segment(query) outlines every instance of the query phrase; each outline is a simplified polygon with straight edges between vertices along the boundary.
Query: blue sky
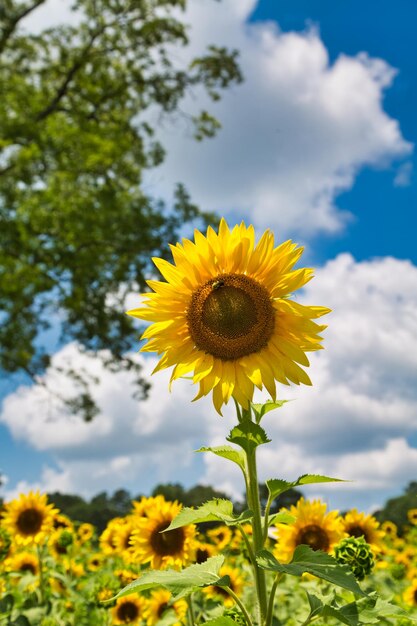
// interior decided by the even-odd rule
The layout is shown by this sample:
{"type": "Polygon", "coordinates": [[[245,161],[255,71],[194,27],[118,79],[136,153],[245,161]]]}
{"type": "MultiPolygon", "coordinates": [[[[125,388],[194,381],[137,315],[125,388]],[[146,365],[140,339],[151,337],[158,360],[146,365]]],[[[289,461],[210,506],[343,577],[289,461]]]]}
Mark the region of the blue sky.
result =
{"type": "MultiPolygon", "coordinates": [[[[144,181],[151,191],[168,199],[174,182],[182,180],[202,207],[222,213],[231,221],[245,219],[254,222],[259,232],[271,226],[279,241],[290,236],[307,246],[303,262],[317,266],[316,277],[301,297],[307,302],[333,307],[325,340],[326,351],[311,363],[312,389],[283,389],[283,396],[295,400],[267,424],[275,444],[261,459],[261,477],[278,476],[291,479],[304,472],[325,472],[355,481],[351,485],[307,493],[324,497],[332,507],[374,508],[401,491],[417,473],[417,333],[416,164],[417,67],[414,42],[417,5],[413,0],[371,2],[312,0],[224,0],[221,4],[205,0],[192,3],[187,16],[192,26],[190,55],[200,53],[206,42],[224,43],[241,48],[245,84],[235,88],[213,109],[224,126],[217,139],[195,146],[186,130],[166,122],[160,135],[168,150],[167,162],[144,181]]],[[[58,406],[40,390],[16,387],[18,381],[0,381],[3,409],[0,415],[0,469],[7,477],[6,496],[31,487],[91,494],[124,486],[134,494],[148,491],[159,481],[181,482],[187,486],[206,481],[237,496],[242,489],[237,476],[218,462],[192,453],[193,448],[222,441],[232,420],[230,414],[220,421],[208,403],[190,404],[194,391],[180,381],[169,397],[165,374],[154,377],[151,401],[139,407],[128,397],[129,378],[108,378],[94,361],[84,361],[74,345],[57,352],[56,360],[67,358],[103,375],[103,383],[96,396],[104,414],[90,426],[69,420],[58,406]]],[[[62,18],[62,4],[49,0],[48,18],[62,18]]],[[[184,106],[208,106],[200,93],[184,106]]],[[[33,17],[33,29],[45,23],[45,12],[33,17]]],[[[153,359],[143,365],[151,371],[153,359]]]]}

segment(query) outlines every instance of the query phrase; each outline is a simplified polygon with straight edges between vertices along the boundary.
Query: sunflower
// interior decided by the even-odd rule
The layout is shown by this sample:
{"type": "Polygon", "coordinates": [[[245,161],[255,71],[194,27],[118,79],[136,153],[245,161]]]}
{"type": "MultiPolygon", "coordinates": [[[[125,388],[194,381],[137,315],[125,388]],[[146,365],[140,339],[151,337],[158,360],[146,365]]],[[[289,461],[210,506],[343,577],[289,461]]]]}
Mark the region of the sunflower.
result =
{"type": "Polygon", "coordinates": [[[99,538],[99,542],[101,551],[105,554],[109,555],[113,554],[117,551],[117,547],[115,541],[115,536],[119,525],[124,523],[124,518],[117,517],[112,519],[108,522],[107,526],[101,534],[99,538]]]}
{"type": "Polygon", "coordinates": [[[194,525],[184,526],[167,532],[163,532],[180,511],[182,506],[175,502],[167,502],[163,499],[153,510],[148,512],[148,517],[137,519],[136,528],[132,534],[131,544],[133,548],[134,557],[141,563],[150,563],[151,569],[164,569],[168,567],[179,568],[192,560],[196,530],[194,525]]]}
{"type": "Polygon", "coordinates": [[[144,612],[144,617],[146,620],[148,626],[155,626],[161,619],[165,611],[170,608],[174,611],[178,621],[173,623],[172,626],[179,626],[184,623],[187,611],[187,603],[183,598],[175,602],[170,606],[169,603],[171,597],[171,593],[164,589],[152,591],[146,608],[144,612]]]}
{"type": "Polygon", "coordinates": [[[398,530],[397,526],[394,522],[387,520],[381,523],[381,530],[385,533],[386,537],[390,537],[391,539],[395,539],[397,538],[398,530]]]}
{"type": "Polygon", "coordinates": [[[311,321],[329,312],[326,307],[304,306],[289,299],[290,294],[304,285],[312,278],[313,271],[307,268],[293,269],[303,250],[289,240],[274,248],[274,235],[267,230],[256,246],[253,226],[246,227],[243,222],[231,231],[223,218],[217,233],[209,226],[206,237],[196,230],[194,242],[186,239],[171,248],[174,264],[159,258],[152,259],[166,281],[147,281],[154,293],[148,293],[143,307],[128,311],[129,315],[152,322],[141,337],[149,341],[141,350],[163,354],[154,372],[173,366],[171,381],[191,373],[194,383],[200,383],[196,400],[212,391],[214,407],[221,414],[221,407],[232,397],[245,409],[252,400],[255,386],[261,389],[265,386],[272,398],[276,397],[276,382],[312,385],[309,377],[299,365],[309,366],[305,352],[321,349],[319,333],[326,328],[311,321]]]}
{"type": "Polygon", "coordinates": [[[103,563],[104,559],[104,555],[101,553],[97,552],[90,555],[87,562],[87,566],[90,571],[96,571],[100,568],[103,563]]]}
{"type": "MultiPolygon", "coordinates": [[[[219,576],[229,576],[230,580],[229,587],[237,596],[240,596],[244,588],[245,582],[241,574],[241,570],[225,565],[219,569],[219,576]]],[[[211,585],[204,588],[203,591],[208,597],[216,599],[222,599],[224,606],[229,607],[233,606],[235,601],[225,588],[215,585],[211,585]]]]}
{"type": "Polygon", "coordinates": [[[409,521],[414,525],[416,525],[417,523],[417,508],[413,508],[413,509],[408,510],[407,515],[409,521]]]}
{"type": "Polygon", "coordinates": [[[28,572],[36,576],[39,572],[39,561],[38,557],[34,554],[28,551],[24,551],[15,554],[8,562],[7,566],[7,570],[14,572],[18,572],[23,574],[28,572]]]}
{"type": "Polygon", "coordinates": [[[54,523],[53,525],[55,529],[63,529],[63,528],[68,530],[73,531],[74,527],[74,525],[72,521],[65,515],[61,513],[59,513],[55,515],[54,519],[54,523]]]}
{"type": "Polygon", "coordinates": [[[214,545],[200,541],[197,541],[194,545],[194,556],[193,561],[196,563],[203,563],[209,558],[216,554],[216,549],[214,545]]]}
{"type": "Polygon", "coordinates": [[[332,511],[326,514],[326,504],[319,501],[308,502],[301,497],[296,506],[292,505],[289,511],[285,509],[281,510],[289,513],[296,519],[292,525],[282,524],[277,524],[277,542],[274,551],[279,561],[288,562],[291,558],[296,547],[302,544],[310,546],[314,550],[321,550],[330,553],[334,547],[345,535],[342,518],[338,517],[338,511],[332,511]]]}
{"type": "Polygon", "coordinates": [[[45,493],[41,495],[38,491],[34,492],[31,491],[27,494],[20,494],[19,497],[6,504],[4,514],[3,525],[13,536],[17,544],[26,545],[33,543],[39,544],[43,543],[53,527],[54,517],[58,511],[52,505],[47,503],[47,497],[45,493]]]}
{"type": "Polygon", "coordinates": [[[112,610],[112,624],[116,625],[125,624],[131,624],[136,625],[142,622],[144,610],[146,605],[146,600],[142,597],[135,594],[131,594],[118,599],[112,610]]]}
{"type": "Polygon", "coordinates": [[[147,497],[143,496],[141,497],[140,501],[133,501],[133,510],[132,514],[136,515],[140,517],[147,517],[149,512],[151,511],[161,503],[165,502],[165,499],[163,495],[158,495],[156,496],[147,497]]]}
{"type": "Polygon", "coordinates": [[[70,554],[75,544],[75,537],[73,533],[62,526],[60,529],[53,532],[49,539],[49,549],[50,551],[56,559],[59,559],[70,554]]]}
{"type": "Polygon", "coordinates": [[[207,532],[207,536],[213,543],[218,551],[222,550],[229,545],[232,539],[233,533],[229,527],[225,525],[222,525],[208,531],[207,532]]]}
{"type": "Polygon", "coordinates": [[[417,607],[417,578],[415,578],[412,582],[410,586],[404,591],[403,596],[403,600],[409,605],[413,607],[417,607]]]}
{"type": "Polygon", "coordinates": [[[137,523],[137,519],[133,515],[124,519],[123,522],[115,526],[113,534],[113,540],[115,547],[115,553],[122,557],[125,561],[130,562],[133,556],[133,549],[131,543],[132,535],[137,523]]]}
{"type": "Polygon", "coordinates": [[[77,533],[79,539],[83,544],[91,540],[94,534],[95,529],[93,525],[89,523],[84,523],[79,526],[77,533]]]}
{"type": "Polygon", "coordinates": [[[365,540],[371,547],[374,552],[381,552],[383,545],[384,532],[380,530],[380,526],[377,520],[371,515],[367,515],[362,512],[358,513],[357,509],[352,509],[345,514],[343,518],[344,531],[350,536],[355,537],[363,536],[365,540]]]}

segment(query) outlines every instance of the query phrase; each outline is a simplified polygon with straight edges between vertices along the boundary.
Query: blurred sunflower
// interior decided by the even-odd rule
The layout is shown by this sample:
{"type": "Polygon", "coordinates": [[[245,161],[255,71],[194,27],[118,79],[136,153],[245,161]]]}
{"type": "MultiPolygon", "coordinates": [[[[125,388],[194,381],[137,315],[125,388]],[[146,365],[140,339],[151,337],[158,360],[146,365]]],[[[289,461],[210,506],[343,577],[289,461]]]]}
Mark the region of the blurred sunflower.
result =
{"type": "MultiPolygon", "coordinates": [[[[239,569],[225,565],[220,568],[219,575],[222,577],[227,575],[230,579],[229,588],[238,596],[240,596],[245,586],[245,581],[239,569]]],[[[235,601],[225,588],[215,585],[211,585],[204,588],[203,590],[207,597],[217,599],[221,599],[225,607],[230,607],[234,605],[235,601]]]]}
{"type": "Polygon", "coordinates": [[[232,539],[233,533],[229,527],[225,525],[221,525],[207,531],[207,536],[213,543],[216,547],[217,551],[220,551],[229,545],[232,539]]]}
{"type": "Polygon", "coordinates": [[[194,545],[194,556],[193,561],[197,563],[203,563],[209,558],[216,554],[216,549],[214,545],[198,540],[194,545]]]}
{"type": "Polygon", "coordinates": [[[292,525],[282,524],[277,524],[277,542],[274,548],[274,553],[279,561],[288,562],[291,558],[296,547],[302,544],[310,546],[314,550],[321,550],[329,553],[340,540],[346,536],[343,526],[343,521],[338,515],[338,511],[332,511],[326,513],[326,504],[319,501],[308,502],[301,497],[296,506],[292,505],[289,510],[281,509],[296,518],[292,525]]]}
{"type": "Polygon", "coordinates": [[[178,568],[192,560],[196,530],[194,524],[163,532],[170,524],[180,511],[182,506],[175,502],[167,502],[163,500],[158,503],[146,518],[139,518],[132,534],[131,544],[133,548],[134,556],[140,563],[150,563],[151,569],[164,569],[168,567],[178,568]]]}
{"type": "Polygon", "coordinates": [[[385,534],[385,536],[390,538],[392,539],[396,539],[398,534],[398,530],[397,526],[394,522],[387,520],[381,523],[381,529],[385,534]]]}
{"type": "Polygon", "coordinates": [[[417,578],[415,578],[409,587],[407,587],[403,594],[403,600],[409,605],[413,607],[417,607],[417,578]]]}
{"type": "Polygon", "coordinates": [[[105,554],[109,555],[113,554],[117,551],[117,547],[115,541],[115,536],[119,525],[124,523],[124,518],[118,517],[110,520],[104,530],[101,534],[99,538],[99,542],[101,551],[105,554]]]}
{"type": "Polygon", "coordinates": [[[97,552],[90,555],[87,561],[87,566],[90,571],[96,571],[100,568],[103,563],[105,556],[101,553],[97,552]]]}
{"type": "Polygon", "coordinates": [[[93,525],[89,523],[84,523],[79,526],[77,533],[78,537],[81,542],[81,543],[85,543],[91,540],[94,534],[95,529],[93,525]]]}
{"type": "Polygon", "coordinates": [[[413,508],[413,509],[408,510],[407,515],[408,519],[413,525],[417,525],[417,508],[413,508]]]}
{"type": "Polygon", "coordinates": [[[52,504],[48,504],[46,495],[31,491],[27,494],[20,494],[19,497],[6,504],[4,514],[3,525],[10,533],[17,544],[26,545],[33,543],[39,544],[43,543],[53,528],[54,516],[58,511],[54,508],[52,504]]]}
{"type": "Polygon", "coordinates": [[[161,503],[165,502],[165,497],[160,495],[148,497],[144,496],[141,497],[140,501],[133,501],[133,510],[132,514],[136,515],[140,517],[147,517],[149,512],[153,510],[155,506],[157,506],[161,503]]]}
{"type": "Polygon", "coordinates": [[[49,549],[51,553],[54,557],[58,559],[62,557],[67,556],[72,550],[74,546],[75,542],[75,535],[69,530],[61,526],[61,529],[57,530],[51,534],[48,543],[49,549]]]}
{"type": "Polygon", "coordinates": [[[54,519],[54,523],[53,525],[55,529],[59,529],[64,528],[71,531],[74,529],[74,525],[72,521],[65,515],[61,513],[59,513],[55,515],[54,519]]]}
{"type": "Polygon", "coordinates": [[[374,552],[381,552],[383,545],[384,532],[380,530],[380,526],[377,520],[372,515],[357,511],[357,509],[352,509],[345,514],[343,518],[344,531],[350,536],[355,537],[363,536],[365,540],[371,547],[374,552]]]}
{"type": "Polygon", "coordinates": [[[29,572],[34,575],[37,575],[39,572],[39,559],[34,553],[27,551],[17,553],[11,557],[7,564],[7,570],[14,572],[24,573],[29,572]]]}
{"type": "Polygon", "coordinates": [[[186,239],[171,248],[174,264],[159,258],[152,259],[167,282],[151,280],[147,283],[154,293],[148,293],[143,307],[128,311],[129,315],[152,322],[141,337],[149,341],[141,350],[163,354],[154,372],[173,366],[171,381],[191,373],[194,383],[201,385],[195,400],[212,392],[214,407],[221,414],[221,407],[232,397],[245,409],[252,400],[255,386],[261,389],[265,386],[272,398],[276,397],[276,382],[311,385],[309,377],[299,365],[309,366],[305,352],[321,349],[319,333],[326,328],[311,321],[329,312],[328,308],[302,305],[289,299],[290,294],[304,285],[312,278],[313,270],[305,268],[292,270],[304,250],[289,240],[274,248],[274,235],[267,230],[255,246],[254,226],[246,227],[243,222],[231,231],[223,218],[217,233],[209,226],[206,237],[196,230],[194,242],[186,239]]]}
{"type": "Polygon", "coordinates": [[[172,626],[179,626],[184,623],[187,612],[187,603],[183,598],[175,602],[170,606],[169,603],[171,597],[171,593],[164,589],[152,591],[147,606],[144,611],[144,618],[147,622],[147,626],[155,626],[162,618],[167,609],[171,608],[174,612],[179,621],[172,623],[172,626]]]}
{"type": "Polygon", "coordinates": [[[133,557],[133,550],[131,542],[134,529],[136,528],[137,518],[134,515],[124,518],[123,522],[114,527],[113,540],[115,547],[115,553],[122,557],[125,561],[130,562],[133,557]]]}
{"type": "Polygon", "coordinates": [[[118,599],[115,606],[113,607],[111,612],[112,616],[112,624],[116,625],[125,624],[130,624],[135,625],[139,624],[143,621],[145,606],[146,608],[146,600],[142,597],[136,594],[131,594],[118,599]]]}

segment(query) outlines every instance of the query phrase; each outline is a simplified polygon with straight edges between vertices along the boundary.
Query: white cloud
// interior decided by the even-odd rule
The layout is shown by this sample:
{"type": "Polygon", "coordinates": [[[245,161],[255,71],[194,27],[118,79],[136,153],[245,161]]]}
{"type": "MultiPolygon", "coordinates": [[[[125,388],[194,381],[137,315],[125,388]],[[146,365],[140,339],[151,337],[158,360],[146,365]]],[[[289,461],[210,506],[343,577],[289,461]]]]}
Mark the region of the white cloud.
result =
{"type": "Polygon", "coordinates": [[[413,172],[413,164],[411,161],[407,161],[401,164],[398,168],[397,172],[394,179],[394,185],[398,187],[406,187],[411,185],[413,172]]]}
{"type": "Polygon", "coordinates": [[[241,51],[241,64],[245,79],[245,83],[226,92],[219,103],[212,105],[197,91],[183,108],[195,112],[199,105],[213,111],[224,126],[217,138],[197,145],[189,135],[179,132],[180,119],[176,119],[174,125],[162,127],[161,138],[168,151],[166,162],[157,170],[150,173],[146,180],[151,191],[168,195],[175,181],[185,181],[195,200],[204,208],[228,214],[243,214],[261,227],[267,226],[283,231],[307,236],[321,231],[333,232],[342,228],[350,216],[335,205],[336,196],[353,185],[356,173],[363,165],[384,166],[391,160],[408,155],[412,146],[403,139],[398,123],[384,112],[382,101],[384,89],[390,86],[397,72],[384,61],[370,58],[365,52],[353,57],[341,55],[331,64],[324,42],[314,28],[301,32],[282,32],[273,22],[247,23],[247,19],[257,2],[225,0],[220,7],[211,0],[192,1],[187,16],[192,25],[190,54],[201,54],[208,43],[225,44],[241,51]]]}
{"type": "MultiPolygon", "coordinates": [[[[291,480],[303,473],[322,473],[356,481],[341,485],[309,489],[308,493],[322,493],[335,506],[369,506],[370,502],[383,502],[386,494],[398,493],[415,474],[417,467],[417,449],[410,443],[417,430],[417,318],[417,268],[407,261],[385,258],[358,263],[348,254],[342,254],[317,271],[317,276],[305,289],[301,301],[332,307],[325,338],[325,350],[312,356],[310,372],[314,387],[281,387],[280,396],[294,400],[263,419],[273,443],[259,449],[261,479],[280,476],[291,480]]],[[[127,373],[109,374],[98,362],[79,353],[75,345],[69,345],[53,357],[57,365],[69,360],[73,366],[99,376],[101,381],[93,393],[104,414],[89,424],[67,416],[58,403],[41,388],[21,388],[6,398],[0,420],[14,436],[38,450],[49,451],[55,459],[56,468],[46,467],[38,484],[47,490],[58,489],[90,495],[102,490],[126,486],[134,492],[149,489],[159,481],[196,483],[200,481],[213,485],[238,497],[244,488],[238,469],[213,455],[198,456],[192,451],[201,446],[222,444],[233,422],[233,410],[230,406],[224,418],[219,418],[207,398],[191,404],[195,389],[188,381],[178,381],[168,394],[168,372],[160,372],[152,378],[153,387],[148,401],[138,403],[130,397],[130,377],[127,373]]],[[[50,373],[48,382],[62,391],[69,391],[68,382],[50,373]]],[[[149,374],[156,362],[154,357],[143,361],[145,375],[149,374]]]]}

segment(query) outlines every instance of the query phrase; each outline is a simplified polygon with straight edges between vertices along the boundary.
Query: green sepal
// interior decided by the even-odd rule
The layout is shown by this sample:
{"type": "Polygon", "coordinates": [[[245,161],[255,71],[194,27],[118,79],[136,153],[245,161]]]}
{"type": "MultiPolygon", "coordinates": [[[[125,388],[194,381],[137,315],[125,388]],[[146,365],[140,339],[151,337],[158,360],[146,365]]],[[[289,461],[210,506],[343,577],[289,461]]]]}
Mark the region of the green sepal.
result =
{"type": "Polygon", "coordinates": [[[321,483],[336,482],[347,482],[342,479],[335,478],[321,475],[305,474],[300,476],[297,480],[292,482],[280,479],[269,479],[265,482],[270,495],[271,501],[282,493],[298,486],[321,483]]]}
{"type": "Polygon", "coordinates": [[[211,452],[220,457],[225,458],[235,463],[245,472],[245,458],[241,450],[239,450],[230,446],[224,445],[223,446],[213,447],[202,447],[195,452],[211,452]]]}
{"type": "Polygon", "coordinates": [[[227,439],[230,442],[240,446],[246,453],[250,454],[260,445],[268,443],[271,441],[262,427],[255,423],[249,420],[244,420],[232,429],[227,439]]]}
{"type": "Polygon", "coordinates": [[[284,400],[276,401],[269,400],[263,404],[251,403],[251,407],[253,411],[255,418],[257,424],[259,424],[263,416],[267,413],[278,408],[282,407],[288,401],[284,400]]]}
{"type": "Polygon", "coordinates": [[[221,554],[207,559],[204,563],[198,564],[194,564],[180,571],[171,569],[163,570],[151,570],[147,571],[138,579],[130,583],[125,587],[115,596],[104,603],[106,603],[121,597],[134,593],[140,593],[148,589],[159,587],[163,587],[172,593],[173,597],[173,601],[191,594],[199,588],[211,585],[215,585],[224,586],[224,581],[226,577],[219,576],[219,571],[223,564],[225,559],[221,554]]]}
{"type": "Polygon", "coordinates": [[[195,509],[186,507],[182,509],[178,515],[173,519],[171,523],[163,532],[166,532],[183,526],[205,522],[218,521],[222,522],[227,525],[234,525],[245,522],[253,517],[252,511],[248,510],[244,511],[238,516],[233,513],[233,503],[229,500],[216,498],[207,502],[195,509]]]}
{"type": "Polygon", "coordinates": [[[291,562],[287,564],[280,563],[271,552],[265,549],[258,552],[256,558],[259,566],[263,569],[270,570],[295,576],[300,576],[305,573],[311,574],[329,582],[344,588],[358,595],[364,596],[365,595],[359,586],[352,572],[349,567],[338,564],[336,560],[328,554],[319,550],[315,551],[306,545],[298,545],[295,550],[291,562]]]}

